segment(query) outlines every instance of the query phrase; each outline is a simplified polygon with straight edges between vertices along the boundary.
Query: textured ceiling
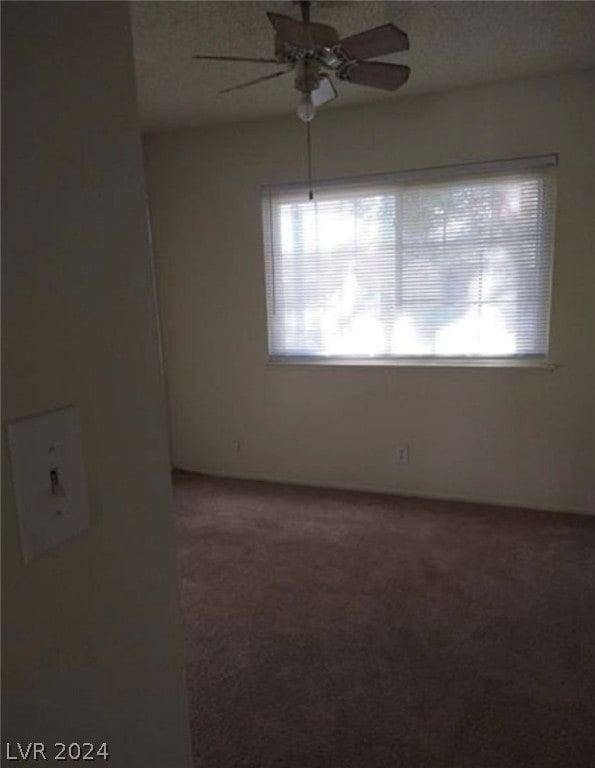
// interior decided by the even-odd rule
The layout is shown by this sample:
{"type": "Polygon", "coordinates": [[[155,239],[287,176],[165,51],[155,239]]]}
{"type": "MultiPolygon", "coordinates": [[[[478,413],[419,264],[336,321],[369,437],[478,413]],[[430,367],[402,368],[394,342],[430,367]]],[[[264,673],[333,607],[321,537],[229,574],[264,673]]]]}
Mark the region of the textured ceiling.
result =
{"type": "MultiPolygon", "coordinates": [[[[338,83],[339,98],[325,109],[393,99],[413,93],[434,92],[451,88],[595,68],[595,2],[313,2],[311,19],[333,25],[342,37],[391,21],[407,31],[412,49],[383,59],[410,65],[412,72],[409,82],[395,94],[342,82],[338,83]]],[[[273,52],[273,31],[265,15],[267,10],[299,16],[297,5],[291,2],[198,2],[133,2],[131,6],[141,120],[146,131],[259,118],[293,113],[299,100],[290,74],[231,94],[218,95],[220,89],[279,70],[279,65],[192,60],[193,53],[224,55],[270,57],[273,52]]]]}

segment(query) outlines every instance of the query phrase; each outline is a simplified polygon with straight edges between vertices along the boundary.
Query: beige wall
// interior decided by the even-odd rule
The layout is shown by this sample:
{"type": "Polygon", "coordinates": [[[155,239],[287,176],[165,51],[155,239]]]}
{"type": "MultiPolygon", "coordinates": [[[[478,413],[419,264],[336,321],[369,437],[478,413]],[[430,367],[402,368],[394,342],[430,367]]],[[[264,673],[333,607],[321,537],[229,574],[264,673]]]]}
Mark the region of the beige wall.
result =
{"type": "Polygon", "coordinates": [[[594,360],[595,77],[590,73],[395,99],[394,103],[356,109],[331,109],[313,122],[314,171],[320,178],[559,152],[559,188],[551,345],[552,360],[561,366],[556,371],[504,369],[289,367],[267,365],[265,297],[259,185],[305,178],[305,129],[296,117],[151,136],[146,139],[146,158],[163,330],[174,464],[207,472],[499,502],[568,510],[595,511],[594,360]],[[396,463],[396,445],[411,444],[411,464],[402,467],[396,463]],[[235,439],[241,440],[241,452],[234,451],[235,439]]]}
{"type": "Polygon", "coordinates": [[[108,742],[110,764],[119,768],[189,766],[189,743],[174,553],[164,400],[159,370],[151,265],[127,3],[2,3],[3,153],[3,420],[7,421],[68,404],[80,406],[83,448],[90,499],[91,530],[24,566],[21,555],[5,430],[2,437],[3,741],[77,741],[108,742]]]}

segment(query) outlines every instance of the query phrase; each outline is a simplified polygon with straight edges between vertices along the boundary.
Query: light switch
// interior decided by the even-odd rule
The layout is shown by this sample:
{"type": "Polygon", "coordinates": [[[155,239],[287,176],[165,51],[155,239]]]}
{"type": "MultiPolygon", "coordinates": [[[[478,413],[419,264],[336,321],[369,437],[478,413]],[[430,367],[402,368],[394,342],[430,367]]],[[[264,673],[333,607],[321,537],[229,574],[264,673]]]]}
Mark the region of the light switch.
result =
{"type": "Polygon", "coordinates": [[[77,407],[68,407],[21,420],[7,425],[7,431],[16,498],[23,554],[25,562],[39,554],[84,531],[89,527],[89,510],[81,447],[79,414],[77,407]]]}

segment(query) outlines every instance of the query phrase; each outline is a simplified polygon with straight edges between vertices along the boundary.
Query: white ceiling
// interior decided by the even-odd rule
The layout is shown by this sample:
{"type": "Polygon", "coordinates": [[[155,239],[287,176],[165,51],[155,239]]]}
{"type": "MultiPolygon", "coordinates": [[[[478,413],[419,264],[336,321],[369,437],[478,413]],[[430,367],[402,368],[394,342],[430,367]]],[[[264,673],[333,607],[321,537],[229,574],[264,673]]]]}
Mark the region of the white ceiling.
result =
{"type": "MultiPolygon", "coordinates": [[[[333,25],[342,37],[391,21],[408,33],[411,49],[383,59],[411,66],[410,81],[395,94],[342,82],[338,83],[339,98],[325,109],[399,98],[409,94],[595,68],[595,2],[433,2],[336,2],[329,0],[312,4],[312,20],[333,25]]],[[[231,94],[218,95],[220,89],[283,69],[275,64],[235,63],[192,60],[193,54],[271,57],[273,53],[273,30],[264,12],[273,11],[298,16],[300,11],[293,2],[205,1],[193,2],[132,2],[132,20],[141,118],[144,130],[151,131],[258,118],[294,113],[299,97],[290,74],[231,94]]]]}

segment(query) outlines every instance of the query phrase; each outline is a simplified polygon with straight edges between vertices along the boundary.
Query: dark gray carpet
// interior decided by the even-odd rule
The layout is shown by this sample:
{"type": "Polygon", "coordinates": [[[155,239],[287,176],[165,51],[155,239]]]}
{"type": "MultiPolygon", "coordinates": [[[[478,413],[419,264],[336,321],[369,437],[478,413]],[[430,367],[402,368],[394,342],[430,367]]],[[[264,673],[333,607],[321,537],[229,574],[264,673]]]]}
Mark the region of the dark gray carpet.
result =
{"type": "Polygon", "coordinates": [[[595,518],[401,498],[382,495],[318,490],[255,482],[216,479],[181,473],[174,476],[183,608],[187,634],[188,680],[195,768],[566,768],[595,767],[595,518]]]}

